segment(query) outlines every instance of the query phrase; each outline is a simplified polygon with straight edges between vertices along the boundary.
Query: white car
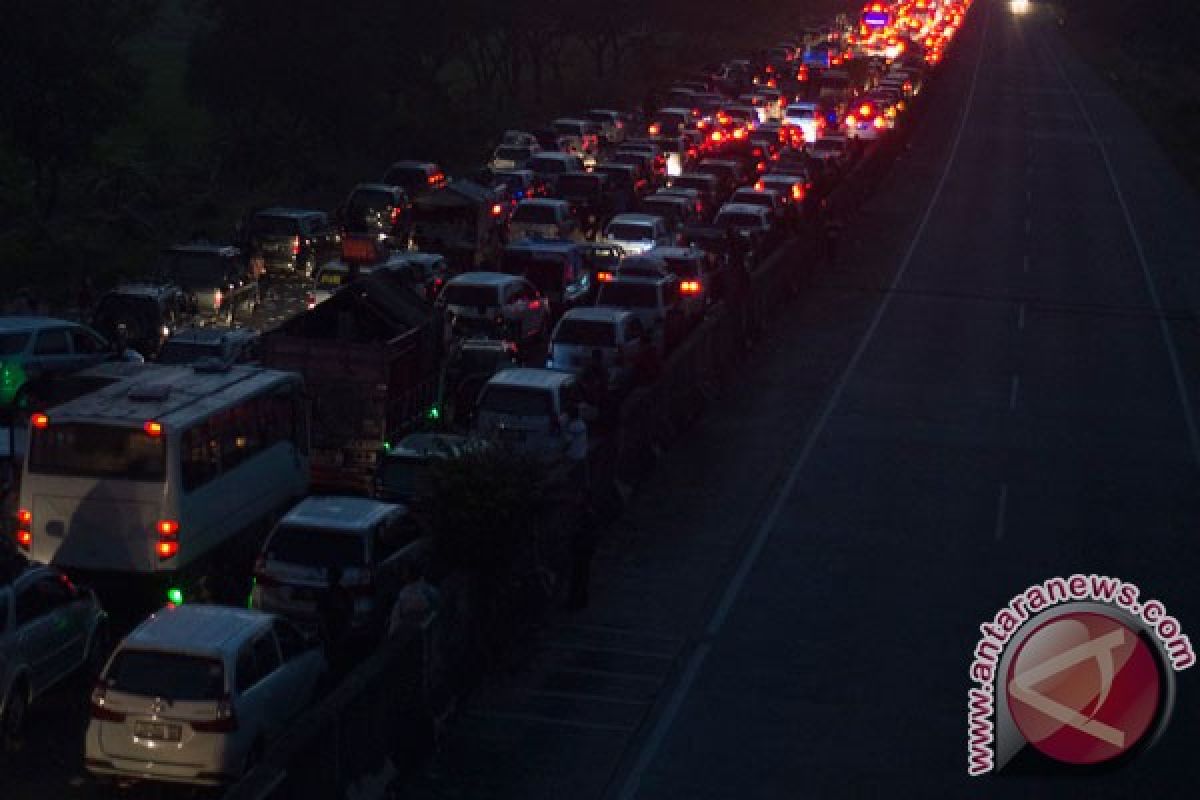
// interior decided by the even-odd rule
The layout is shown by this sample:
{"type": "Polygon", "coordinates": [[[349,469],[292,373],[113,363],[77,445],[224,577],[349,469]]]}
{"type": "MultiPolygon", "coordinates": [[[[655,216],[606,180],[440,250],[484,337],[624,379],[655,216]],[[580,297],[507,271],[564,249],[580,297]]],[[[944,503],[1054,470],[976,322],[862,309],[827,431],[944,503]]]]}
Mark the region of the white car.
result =
{"type": "Polygon", "coordinates": [[[823,119],[816,103],[803,102],[790,104],[784,111],[783,120],[784,125],[791,128],[799,129],[802,133],[805,142],[810,144],[816,141],[823,126],[823,119]]]}
{"type": "Polygon", "coordinates": [[[605,228],[602,239],[604,243],[620,246],[627,255],[640,255],[657,246],[666,246],[674,243],[664,218],[655,215],[634,213],[615,215],[605,228]]]}
{"type": "Polygon", "coordinates": [[[309,706],[327,665],[323,654],[313,641],[288,622],[272,614],[226,606],[186,605],[162,609],[145,620],[118,645],[91,694],[90,719],[85,738],[85,768],[96,777],[123,780],[138,779],[212,786],[228,784],[242,777],[265,752],[265,748],[309,706]]]}

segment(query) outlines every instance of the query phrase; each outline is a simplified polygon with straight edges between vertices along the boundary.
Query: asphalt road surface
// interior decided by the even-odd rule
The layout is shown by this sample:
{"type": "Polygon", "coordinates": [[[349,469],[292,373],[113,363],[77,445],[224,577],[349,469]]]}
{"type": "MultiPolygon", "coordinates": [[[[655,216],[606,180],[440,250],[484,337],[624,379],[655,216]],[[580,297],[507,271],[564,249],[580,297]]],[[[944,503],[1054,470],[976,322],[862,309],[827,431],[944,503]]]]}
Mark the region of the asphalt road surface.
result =
{"type": "Polygon", "coordinates": [[[1123,769],[1067,779],[1015,773],[968,779],[966,705],[971,655],[982,624],[1027,585],[1055,576],[1095,572],[1134,581],[1193,632],[1200,631],[1197,408],[1200,343],[1193,312],[1200,300],[1200,205],[1138,120],[1070,50],[1046,10],[1014,17],[1003,0],[979,0],[930,94],[911,144],[874,201],[851,223],[838,270],[808,270],[809,289],[784,324],[700,426],[666,457],[598,558],[595,598],[588,612],[559,620],[534,647],[528,665],[497,678],[468,702],[432,772],[404,788],[416,798],[711,798],[1005,796],[1194,797],[1197,685],[1192,670],[1179,674],[1174,715],[1161,742],[1123,769]]]}

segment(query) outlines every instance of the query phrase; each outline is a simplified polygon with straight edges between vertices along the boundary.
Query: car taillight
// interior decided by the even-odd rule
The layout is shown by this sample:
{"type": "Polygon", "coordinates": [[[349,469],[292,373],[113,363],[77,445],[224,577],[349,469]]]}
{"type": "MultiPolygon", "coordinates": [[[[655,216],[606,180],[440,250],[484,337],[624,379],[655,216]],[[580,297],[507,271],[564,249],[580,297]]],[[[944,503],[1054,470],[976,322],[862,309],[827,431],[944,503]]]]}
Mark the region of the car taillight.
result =
{"type": "Polygon", "coordinates": [[[393,226],[398,222],[402,211],[401,207],[392,207],[390,215],[390,222],[393,226]]]}
{"type": "Polygon", "coordinates": [[[215,714],[213,720],[194,720],[189,723],[194,731],[206,733],[228,733],[238,730],[238,719],[230,697],[226,694],[217,703],[215,714]]]}
{"type": "Polygon", "coordinates": [[[293,236],[291,242],[291,254],[294,256],[298,256],[300,253],[300,248],[301,240],[299,236],[293,236]]]}
{"type": "Polygon", "coordinates": [[[701,288],[700,282],[692,280],[686,280],[681,282],[680,287],[680,292],[687,294],[695,294],[699,292],[701,288]]]}
{"type": "Polygon", "coordinates": [[[613,280],[613,273],[606,271],[602,271],[597,273],[597,282],[609,282],[613,280]]]}
{"type": "Polygon", "coordinates": [[[316,304],[316,297],[314,292],[308,291],[305,296],[306,307],[310,310],[314,308],[316,304]]]}
{"type": "Polygon", "coordinates": [[[102,680],[96,680],[90,699],[90,715],[92,719],[104,721],[119,722],[124,722],[126,714],[122,712],[113,711],[106,706],[106,699],[107,683],[102,680]]]}
{"type": "Polygon", "coordinates": [[[216,289],[214,296],[214,309],[218,311],[221,307],[224,297],[223,293],[220,289],[216,289]]]}
{"type": "Polygon", "coordinates": [[[845,123],[849,126],[853,126],[857,124],[857,118],[853,115],[848,115],[845,119],[845,123]]]}

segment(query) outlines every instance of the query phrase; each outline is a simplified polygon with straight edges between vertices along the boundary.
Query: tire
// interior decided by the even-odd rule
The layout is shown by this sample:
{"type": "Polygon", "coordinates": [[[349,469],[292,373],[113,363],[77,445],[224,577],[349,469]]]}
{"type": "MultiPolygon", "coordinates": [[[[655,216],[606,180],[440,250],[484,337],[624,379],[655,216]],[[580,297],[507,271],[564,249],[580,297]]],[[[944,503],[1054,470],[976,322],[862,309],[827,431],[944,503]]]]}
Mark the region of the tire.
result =
{"type": "Polygon", "coordinates": [[[20,750],[29,704],[27,684],[21,679],[13,685],[6,701],[3,718],[0,722],[0,737],[5,751],[12,752],[20,750]]]}

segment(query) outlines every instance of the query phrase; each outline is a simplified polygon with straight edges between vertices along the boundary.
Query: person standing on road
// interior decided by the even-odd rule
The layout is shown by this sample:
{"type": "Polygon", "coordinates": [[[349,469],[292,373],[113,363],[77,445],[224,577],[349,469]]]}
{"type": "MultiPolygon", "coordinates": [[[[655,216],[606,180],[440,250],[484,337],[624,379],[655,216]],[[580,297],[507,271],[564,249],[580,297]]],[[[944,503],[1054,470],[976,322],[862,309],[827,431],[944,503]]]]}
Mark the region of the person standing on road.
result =
{"type": "Polygon", "coordinates": [[[336,564],[327,568],[327,589],[321,593],[317,603],[317,609],[322,638],[325,642],[330,663],[339,660],[348,631],[353,610],[353,602],[347,589],[342,584],[342,568],[336,564]]]}

